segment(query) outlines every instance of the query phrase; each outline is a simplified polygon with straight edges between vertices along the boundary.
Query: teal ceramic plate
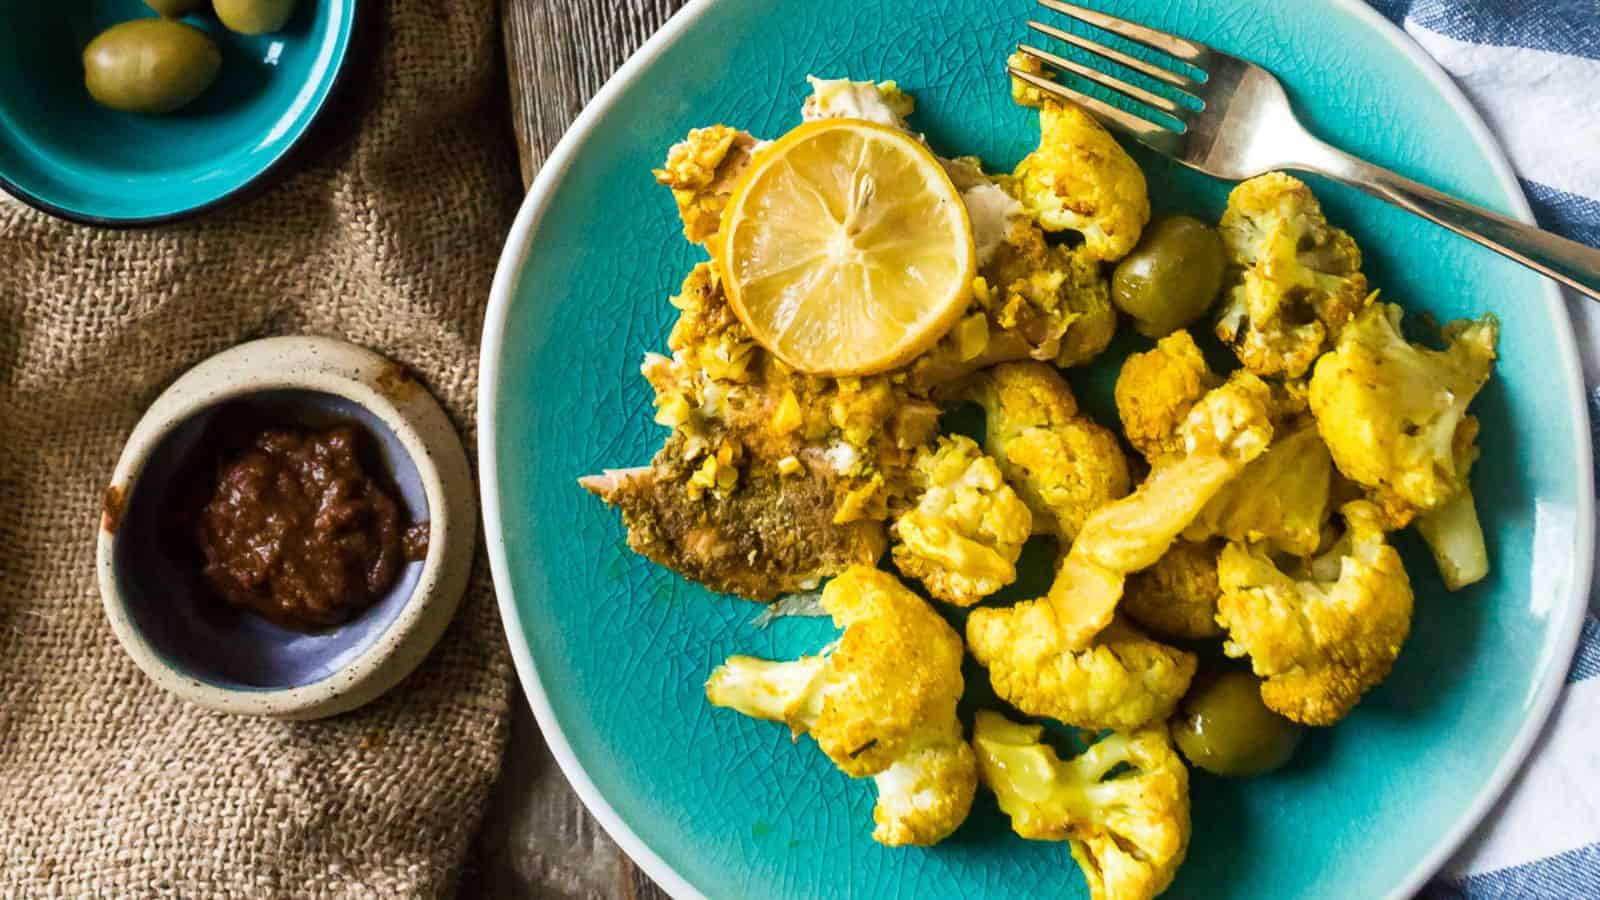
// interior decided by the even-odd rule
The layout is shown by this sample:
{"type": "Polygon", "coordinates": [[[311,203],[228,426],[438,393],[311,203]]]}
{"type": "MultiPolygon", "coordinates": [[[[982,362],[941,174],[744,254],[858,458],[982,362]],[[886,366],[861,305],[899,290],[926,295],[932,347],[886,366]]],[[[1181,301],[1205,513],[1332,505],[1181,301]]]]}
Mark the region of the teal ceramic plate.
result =
{"type": "MultiPolygon", "coordinates": [[[[627,552],[618,516],[573,485],[586,472],[646,462],[662,439],[638,365],[644,352],[663,348],[674,312],[665,301],[698,255],[681,240],[671,201],[648,171],[690,126],[723,121],[775,136],[796,122],[806,74],[896,79],[919,99],[914,123],[945,153],[980,153],[992,166],[1008,168],[1037,140],[1034,113],[1011,106],[1000,62],[1038,8],[1024,0],[720,0],[690,4],[606,85],[544,167],[516,222],[501,262],[483,339],[480,454],[488,542],[506,630],[526,692],[558,761],[598,819],[650,875],[679,897],[1083,897],[1083,882],[1064,845],[1018,840],[984,793],[967,825],[933,850],[883,849],[869,841],[873,785],[841,777],[808,739],[794,745],[783,728],[707,707],[701,684],[714,663],[735,652],[789,657],[822,645],[831,630],[820,620],[786,620],[762,632],[750,626],[754,605],[709,593],[627,552]]],[[[1256,781],[1193,780],[1195,837],[1171,897],[1401,898],[1423,882],[1482,815],[1525,754],[1561,684],[1579,628],[1592,559],[1589,442],[1572,337],[1558,293],[1539,278],[1432,226],[1328,183],[1315,183],[1332,219],[1354,232],[1385,295],[1442,320],[1494,310],[1504,323],[1499,372],[1475,405],[1484,427],[1476,481],[1495,567],[1492,578],[1463,595],[1446,595],[1415,540],[1401,540],[1419,595],[1413,634],[1390,679],[1337,728],[1309,735],[1289,769],[1256,781]]],[[[1313,128],[1334,143],[1524,219],[1529,213],[1503,156],[1457,91],[1402,34],[1355,0],[1194,2],[1096,0],[1097,6],[1163,26],[1267,64],[1280,75],[1313,128]]],[[[1228,186],[1142,155],[1157,207],[1217,216],[1228,186]]],[[[1116,358],[1072,378],[1090,399],[1103,399],[1116,358]]]]}
{"type": "Polygon", "coordinates": [[[0,187],[27,203],[70,220],[113,226],[149,225],[211,209],[260,183],[292,150],[324,107],[344,63],[354,34],[359,0],[299,0],[294,15],[281,32],[259,36],[238,36],[222,28],[209,13],[184,19],[212,35],[224,58],[218,80],[197,100],[172,115],[144,116],[101,108],[89,97],[83,83],[82,50],[99,32],[118,22],[155,15],[139,0],[95,0],[61,3],[32,0],[0,0],[0,15],[7,24],[0,42],[0,187]]]}

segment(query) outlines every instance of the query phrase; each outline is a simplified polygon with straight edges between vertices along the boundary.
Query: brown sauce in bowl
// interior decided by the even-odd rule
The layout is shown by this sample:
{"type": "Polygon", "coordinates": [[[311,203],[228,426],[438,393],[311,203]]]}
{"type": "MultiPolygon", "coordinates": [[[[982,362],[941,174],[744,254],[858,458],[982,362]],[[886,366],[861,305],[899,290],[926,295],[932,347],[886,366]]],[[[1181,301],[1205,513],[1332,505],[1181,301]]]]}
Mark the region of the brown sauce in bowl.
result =
{"type": "Polygon", "coordinates": [[[231,422],[212,434],[219,452],[196,465],[191,475],[209,488],[191,523],[206,585],[226,604],[258,614],[285,627],[311,631],[343,624],[372,605],[396,584],[406,563],[426,556],[428,524],[410,524],[391,486],[365,449],[374,439],[358,425],[343,424],[320,430],[294,426],[239,427],[231,422]]]}

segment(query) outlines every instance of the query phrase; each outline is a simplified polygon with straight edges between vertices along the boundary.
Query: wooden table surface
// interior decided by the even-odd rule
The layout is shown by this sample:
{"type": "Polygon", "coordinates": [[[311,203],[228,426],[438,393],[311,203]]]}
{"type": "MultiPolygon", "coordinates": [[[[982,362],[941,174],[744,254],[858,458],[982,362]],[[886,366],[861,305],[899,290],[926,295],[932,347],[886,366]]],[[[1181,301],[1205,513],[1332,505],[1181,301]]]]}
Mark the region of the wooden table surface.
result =
{"type": "MultiPolygon", "coordinates": [[[[463,897],[524,897],[554,900],[666,900],[666,896],[607,837],[575,796],[544,744],[520,689],[514,692],[512,730],[505,763],[477,847],[464,878],[463,897]]],[[[525,185],[530,183],[545,158],[588,100],[633,51],[686,0],[503,0],[504,43],[510,82],[510,104],[525,185]]]]}

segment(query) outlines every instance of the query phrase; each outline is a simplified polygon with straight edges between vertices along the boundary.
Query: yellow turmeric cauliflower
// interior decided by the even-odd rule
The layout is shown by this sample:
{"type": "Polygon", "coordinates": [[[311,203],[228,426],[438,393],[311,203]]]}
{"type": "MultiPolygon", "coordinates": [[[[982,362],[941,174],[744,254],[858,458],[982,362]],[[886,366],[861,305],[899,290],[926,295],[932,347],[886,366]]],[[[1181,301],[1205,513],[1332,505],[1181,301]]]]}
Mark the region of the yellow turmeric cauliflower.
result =
{"type": "Polygon", "coordinates": [[[1002,472],[1033,513],[1033,531],[1074,539],[1091,513],[1128,493],[1130,480],[1126,458],[1114,434],[1080,414],[1074,395],[1064,377],[1047,363],[1021,362],[998,365],[973,380],[969,395],[986,411],[985,448],[999,464],[1002,472]]]}
{"type": "Polygon", "coordinates": [[[1266,542],[1281,552],[1306,557],[1317,550],[1328,515],[1333,466],[1329,453],[1312,421],[1305,419],[1278,430],[1273,444],[1216,495],[1183,534],[1187,540],[1198,541],[1216,536],[1242,542],[1266,542]]]}
{"type": "Polygon", "coordinates": [[[1268,446],[1271,438],[1270,389],[1254,375],[1239,371],[1193,406],[1179,432],[1184,442],[1183,455],[1165,458],[1129,496],[1103,507],[1090,518],[1068,552],[1047,598],[1063,612],[1062,621],[1071,623],[1068,639],[1071,644],[1107,621],[1121,592],[1122,576],[1152,566],[1213,497],[1268,446]]]}
{"type": "Polygon", "coordinates": [[[994,712],[978,712],[973,741],[983,782],[995,793],[1000,809],[1010,817],[1014,832],[1027,839],[1069,841],[1071,852],[1087,880],[1091,900],[1149,900],[1168,888],[1186,854],[1191,828],[1187,769],[1173,747],[1164,724],[1134,732],[1107,735],[1070,760],[1062,761],[1053,748],[1043,743],[1041,726],[1017,724],[994,712]]]}
{"type": "Polygon", "coordinates": [[[1221,381],[1210,368],[1188,331],[1178,330],[1161,339],[1152,350],[1131,355],[1124,361],[1115,385],[1114,398],[1125,435],[1136,450],[1151,463],[1164,456],[1180,452],[1182,447],[1178,434],[1179,427],[1196,401],[1221,381]]]}
{"type": "Polygon", "coordinates": [[[809,733],[838,768],[853,778],[874,777],[879,794],[873,838],[887,845],[932,845],[950,834],[967,816],[976,787],[976,765],[955,713],[963,688],[961,639],[929,605],[887,573],[856,565],[829,582],[822,594],[821,604],[844,633],[833,650],[783,663],[735,655],[714,671],[706,685],[709,702],[753,717],[786,723],[796,734],[809,733]]]}
{"type": "Polygon", "coordinates": [[[967,645],[977,661],[986,667],[996,694],[1027,714],[1053,717],[1089,727],[1137,727],[1143,714],[1168,714],[1194,672],[1194,658],[1149,640],[1128,628],[1110,629],[1127,574],[1154,565],[1215,493],[1267,447],[1273,431],[1270,419],[1271,389],[1257,377],[1241,371],[1197,402],[1182,427],[1186,455],[1166,459],[1131,495],[1104,506],[1089,518],[1061,561],[1048,594],[1004,608],[974,609],[966,624],[967,645]],[[1080,655],[1101,645],[1102,631],[1117,663],[1106,671],[1138,672],[1148,697],[1137,705],[1126,698],[1136,693],[1119,678],[1095,684],[1096,675],[1084,676],[1080,655]],[[1142,648],[1138,654],[1128,652],[1130,643],[1142,648]]]}
{"type": "Polygon", "coordinates": [[[1267,706],[1285,717],[1307,725],[1326,726],[1337,722],[1354,707],[1364,693],[1385,679],[1409,632],[1413,603],[1412,588],[1398,553],[1386,543],[1379,510],[1367,501],[1355,501],[1342,507],[1347,532],[1328,552],[1286,573],[1262,550],[1230,542],[1219,559],[1220,600],[1217,621],[1229,632],[1224,652],[1233,657],[1249,656],[1255,674],[1264,679],[1260,693],[1267,706]]]}
{"type": "Polygon", "coordinates": [[[1351,480],[1421,511],[1437,508],[1455,496],[1465,485],[1465,467],[1470,464],[1477,424],[1467,413],[1468,405],[1488,379],[1496,353],[1498,324],[1493,316],[1453,323],[1444,330],[1450,345],[1442,351],[1409,344],[1400,332],[1401,308],[1390,304],[1374,304],[1345,329],[1335,350],[1318,362],[1310,383],[1310,403],[1319,431],[1340,471],[1351,480]]]}
{"type": "Polygon", "coordinates": [[[1360,272],[1362,254],[1349,234],[1328,224],[1317,199],[1301,181],[1277,171],[1244,181],[1232,191],[1219,227],[1229,261],[1229,271],[1215,334],[1232,348],[1245,367],[1258,374],[1299,378],[1369,299],[1366,277],[1360,272]]]}
{"type": "Polygon", "coordinates": [[[697,244],[705,244],[719,229],[722,215],[734,183],[750,161],[756,142],[750,134],[723,125],[715,125],[691,130],[685,139],[671,147],[663,167],[653,171],[656,181],[670,189],[682,220],[686,239],[697,244]]]}
{"type": "Polygon", "coordinates": [[[1496,354],[1498,323],[1492,316],[1451,323],[1442,330],[1449,347],[1438,351],[1408,343],[1400,332],[1400,309],[1394,305],[1374,304],[1346,329],[1337,348],[1320,360],[1312,378],[1311,401],[1316,420],[1342,474],[1365,488],[1369,498],[1381,509],[1387,529],[1403,527],[1414,519],[1448,590],[1458,590],[1485,578],[1489,570],[1487,551],[1468,476],[1478,452],[1475,442],[1480,423],[1465,410],[1490,375],[1496,354]]]}
{"type": "Polygon", "coordinates": [[[1481,580],[1488,575],[1489,565],[1486,545],[1471,488],[1464,484],[1462,490],[1440,507],[1423,513],[1415,521],[1418,532],[1430,549],[1446,588],[1454,592],[1481,580]]]}
{"type": "MultiPolygon", "coordinates": [[[[1189,687],[1198,663],[1194,655],[1153,640],[1117,618],[1102,629],[1082,649],[1062,648],[1050,604],[1019,605],[1014,615],[985,618],[979,625],[969,618],[967,633],[969,651],[988,671],[994,693],[1024,712],[1088,729],[1133,729],[1168,718],[1189,687]]],[[[996,611],[981,607],[975,613],[996,611]]]]}
{"type": "Polygon", "coordinates": [[[1220,548],[1215,542],[1199,543],[1181,540],[1174,543],[1155,564],[1128,577],[1120,608],[1129,618],[1160,636],[1177,639],[1205,639],[1220,636],[1222,631],[1215,621],[1220,588],[1217,573],[1217,561],[1220,548]]]}
{"type": "Polygon", "coordinates": [[[879,795],[874,811],[874,839],[887,846],[932,846],[951,834],[967,818],[975,791],[975,760],[969,744],[962,738],[960,724],[952,725],[946,739],[930,740],[903,754],[888,768],[873,777],[879,795]]]}
{"type": "MultiPolygon", "coordinates": [[[[1099,122],[1087,112],[1014,79],[1013,97],[1021,104],[1038,107],[1041,133],[1040,146],[1021,161],[1013,173],[1012,190],[1027,212],[1047,231],[1075,231],[1084,237],[1084,248],[1093,259],[1105,262],[1118,260],[1134,247],[1151,214],[1144,172],[1099,122]]],[[[1020,69],[1042,75],[1043,65],[1035,58],[1017,52],[1007,62],[1020,69]]]]}
{"type": "Polygon", "coordinates": [[[1032,529],[1032,517],[1028,508],[1004,480],[998,467],[970,438],[959,436],[941,437],[934,448],[923,448],[912,467],[911,480],[918,501],[891,525],[893,560],[902,573],[919,580],[933,597],[961,606],[969,606],[1016,580],[1015,563],[1032,529]]]}

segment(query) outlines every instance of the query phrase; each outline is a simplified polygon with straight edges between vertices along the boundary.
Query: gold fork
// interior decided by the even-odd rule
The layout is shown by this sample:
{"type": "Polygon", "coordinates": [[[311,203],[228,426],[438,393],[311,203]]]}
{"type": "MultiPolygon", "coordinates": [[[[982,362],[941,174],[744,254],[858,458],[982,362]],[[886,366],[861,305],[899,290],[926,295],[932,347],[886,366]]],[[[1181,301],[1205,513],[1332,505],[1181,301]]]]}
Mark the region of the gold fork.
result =
{"type": "Polygon", "coordinates": [[[1205,73],[1204,81],[1126,54],[1093,40],[1034,20],[1027,23],[1032,30],[1078,47],[1101,60],[1132,69],[1198,100],[1198,109],[1036,46],[1018,44],[1019,52],[1116,92],[1140,106],[1156,109],[1182,124],[1179,131],[1155,117],[1146,118],[1104,102],[1052,80],[1008,65],[1011,74],[1045,91],[1080,104],[1107,127],[1199,171],[1227,180],[1242,180],[1276,169],[1305,171],[1328,177],[1417,214],[1517,261],[1596,300],[1600,300],[1600,251],[1476,206],[1348,154],[1317,139],[1299,122],[1277,77],[1261,66],[1191,40],[1062,0],[1036,0],[1045,7],[1175,58],[1205,73]]]}

